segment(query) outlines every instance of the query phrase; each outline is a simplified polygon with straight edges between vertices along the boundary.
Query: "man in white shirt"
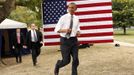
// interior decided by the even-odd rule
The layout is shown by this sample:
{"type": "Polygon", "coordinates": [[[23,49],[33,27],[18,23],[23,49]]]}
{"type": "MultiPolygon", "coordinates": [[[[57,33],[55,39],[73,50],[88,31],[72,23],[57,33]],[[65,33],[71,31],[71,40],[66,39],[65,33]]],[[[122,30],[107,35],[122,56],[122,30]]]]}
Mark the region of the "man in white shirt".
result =
{"type": "Polygon", "coordinates": [[[31,24],[31,29],[28,33],[27,31],[27,44],[28,48],[32,51],[32,55],[33,65],[36,66],[37,62],[37,57],[39,56],[40,52],[40,48],[42,45],[41,41],[42,43],[42,35],[40,31],[36,30],[36,26],[33,22],[33,24],[31,24]]]}
{"type": "Polygon", "coordinates": [[[55,28],[55,32],[60,33],[61,39],[60,37],[61,44],[60,49],[61,47],[62,60],[58,60],[55,67],[54,74],[57,75],[59,74],[59,69],[70,63],[71,57],[71,55],[73,59],[72,66],[72,75],[78,75],[77,72],[77,68],[79,64],[78,51],[78,43],[77,36],[81,35],[80,34],[79,20],[77,16],[74,15],[74,14],[77,9],[77,7],[75,3],[71,3],[68,5],[68,9],[69,13],[66,14],[61,17],[58,22],[55,28]]]}

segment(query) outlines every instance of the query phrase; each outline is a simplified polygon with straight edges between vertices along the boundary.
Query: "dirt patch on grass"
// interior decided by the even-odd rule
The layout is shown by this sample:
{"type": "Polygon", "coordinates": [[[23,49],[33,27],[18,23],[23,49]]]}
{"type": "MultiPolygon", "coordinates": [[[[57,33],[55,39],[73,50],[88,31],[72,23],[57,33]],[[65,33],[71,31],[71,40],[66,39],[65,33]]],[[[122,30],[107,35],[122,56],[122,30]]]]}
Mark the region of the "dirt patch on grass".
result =
{"type": "MultiPolygon", "coordinates": [[[[79,75],[134,75],[134,58],[133,60],[134,54],[134,49],[131,47],[114,47],[113,45],[107,44],[102,44],[100,45],[94,45],[93,47],[89,48],[81,49],[79,50],[79,54],[80,64],[78,68],[79,75]]],[[[59,48],[58,46],[54,47],[43,47],[42,50],[41,54],[38,59],[38,64],[35,68],[32,64],[32,62],[31,55],[23,56],[23,63],[19,64],[16,64],[15,62],[15,58],[12,58],[6,59],[3,61],[9,65],[6,66],[0,66],[3,69],[0,69],[0,74],[5,75],[54,75],[53,72],[55,64],[58,59],[61,59],[61,55],[59,51],[58,52],[59,48]]],[[[71,75],[71,63],[65,67],[60,69],[60,75],[71,75]]]]}

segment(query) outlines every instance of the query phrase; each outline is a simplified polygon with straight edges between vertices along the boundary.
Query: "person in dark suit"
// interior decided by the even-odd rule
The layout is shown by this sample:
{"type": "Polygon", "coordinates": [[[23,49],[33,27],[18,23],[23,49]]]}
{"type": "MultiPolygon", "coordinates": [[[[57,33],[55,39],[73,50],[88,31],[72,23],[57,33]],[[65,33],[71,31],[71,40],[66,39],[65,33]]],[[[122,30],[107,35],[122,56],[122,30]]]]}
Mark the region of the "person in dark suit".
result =
{"type": "Polygon", "coordinates": [[[1,61],[1,56],[2,44],[2,34],[0,29],[0,63],[1,61]]]}
{"type": "Polygon", "coordinates": [[[61,43],[60,47],[62,56],[62,60],[58,60],[55,66],[54,74],[57,75],[59,74],[59,69],[65,66],[70,63],[71,59],[71,55],[73,60],[72,65],[72,75],[78,75],[77,70],[78,65],[79,65],[78,50],[78,43],[77,36],[80,36],[80,32],[79,21],[78,17],[74,14],[77,8],[76,4],[75,3],[71,3],[68,5],[68,9],[69,13],[66,14],[61,17],[58,22],[55,28],[55,32],[60,33],[61,38],[60,39],[60,43],[61,43]]]}
{"type": "Polygon", "coordinates": [[[21,63],[22,61],[22,56],[21,51],[24,46],[25,42],[24,41],[24,36],[22,32],[21,34],[21,30],[19,28],[15,30],[17,31],[13,33],[12,36],[12,46],[14,50],[15,48],[15,53],[16,61],[17,63],[21,63]]]}
{"type": "Polygon", "coordinates": [[[5,39],[3,34],[2,36],[2,42],[1,53],[3,57],[5,54],[5,39]]]}
{"type": "Polygon", "coordinates": [[[32,55],[33,65],[36,66],[37,61],[37,57],[38,57],[40,53],[40,49],[42,45],[41,41],[42,43],[42,33],[40,31],[36,30],[36,25],[35,24],[31,24],[31,29],[32,30],[28,31],[26,38],[27,38],[27,47],[32,51],[32,55]]]}

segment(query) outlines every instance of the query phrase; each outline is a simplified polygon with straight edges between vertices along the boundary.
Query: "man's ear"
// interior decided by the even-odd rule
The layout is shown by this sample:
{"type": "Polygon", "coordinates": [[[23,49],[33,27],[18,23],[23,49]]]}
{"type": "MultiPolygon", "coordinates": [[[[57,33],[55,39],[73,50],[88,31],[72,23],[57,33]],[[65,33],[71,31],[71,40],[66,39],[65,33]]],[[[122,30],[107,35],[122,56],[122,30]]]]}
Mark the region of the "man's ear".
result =
{"type": "Polygon", "coordinates": [[[77,6],[75,10],[76,12],[77,8],[77,6]]]}
{"type": "Polygon", "coordinates": [[[68,5],[66,7],[68,10],[68,5]]]}

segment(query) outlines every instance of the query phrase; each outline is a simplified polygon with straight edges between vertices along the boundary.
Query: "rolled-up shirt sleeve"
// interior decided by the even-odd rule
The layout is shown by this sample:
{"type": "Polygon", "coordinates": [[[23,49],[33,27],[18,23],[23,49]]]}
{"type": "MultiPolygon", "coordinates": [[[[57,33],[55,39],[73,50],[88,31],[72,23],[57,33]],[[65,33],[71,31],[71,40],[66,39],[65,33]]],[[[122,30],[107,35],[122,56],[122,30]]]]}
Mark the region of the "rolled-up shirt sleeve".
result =
{"type": "Polygon", "coordinates": [[[61,17],[58,22],[56,26],[54,31],[57,33],[58,33],[58,32],[61,28],[64,22],[62,21],[64,21],[63,17],[61,17]]]}

